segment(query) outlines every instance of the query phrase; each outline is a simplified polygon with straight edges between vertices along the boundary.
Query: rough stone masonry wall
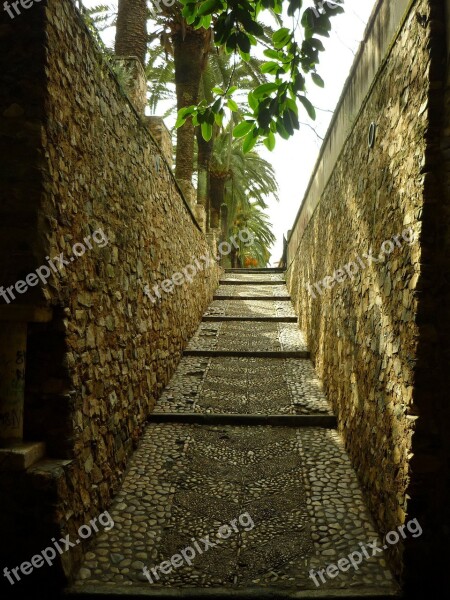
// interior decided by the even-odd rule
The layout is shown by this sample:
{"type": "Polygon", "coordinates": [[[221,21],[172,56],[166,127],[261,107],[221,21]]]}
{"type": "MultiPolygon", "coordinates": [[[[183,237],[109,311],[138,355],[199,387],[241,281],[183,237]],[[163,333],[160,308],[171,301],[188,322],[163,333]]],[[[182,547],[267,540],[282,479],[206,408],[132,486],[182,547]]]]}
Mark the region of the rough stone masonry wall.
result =
{"type": "MultiPolygon", "coordinates": [[[[73,258],[72,246],[101,229],[109,242],[97,244],[66,266],[63,276],[52,275],[46,288],[35,288],[17,302],[48,305],[55,309],[52,324],[29,325],[29,333],[25,415],[26,439],[46,440],[50,462],[43,468],[9,479],[3,474],[2,512],[13,511],[0,524],[2,538],[10,537],[6,564],[12,566],[15,553],[20,563],[32,555],[25,549],[29,544],[38,551],[50,536],[49,524],[77,538],[76,529],[106,508],[120,481],[123,470],[158,395],[170,377],[218,282],[218,269],[214,264],[198,274],[190,285],[181,285],[154,305],[144,293],[146,283],[152,287],[208,252],[208,244],[182,197],[169,168],[155,142],[118,85],[70,0],[50,0],[34,5],[13,21],[0,11],[0,44],[3,63],[0,73],[0,127],[2,150],[2,221],[0,225],[2,284],[9,285],[61,253],[73,258]],[[19,521],[21,528],[31,527],[24,536],[17,535],[19,521]],[[11,515],[19,515],[13,528],[11,515]]],[[[82,551],[79,547],[63,557],[64,571],[70,575],[82,551]]]]}
{"type": "MultiPolygon", "coordinates": [[[[420,0],[414,4],[355,122],[315,211],[297,248],[290,247],[289,287],[319,373],[323,377],[328,395],[338,415],[339,426],[368,498],[381,533],[385,534],[410,518],[422,515],[421,511],[411,512],[408,505],[412,440],[417,411],[414,387],[419,335],[418,308],[421,287],[426,285],[421,267],[426,153],[426,136],[429,126],[428,102],[430,90],[430,8],[428,0],[420,0]],[[412,226],[418,239],[413,245],[403,241],[383,260],[360,269],[353,280],[335,284],[313,298],[305,287],[323,279],[359,256],[367,264],[364,254],[371,250],[378,257],[382,244],[412,226]],[[374,149],[368,147],[368,131],[372,121],[378,123],[374,149]]],[[[402,571],[403,544],[399,544],[390,548],[390,557],[398,576],[402,571]]],[[[418,548],[434,534],[427,530],[422,539],[410,541],[418,548]]]]}

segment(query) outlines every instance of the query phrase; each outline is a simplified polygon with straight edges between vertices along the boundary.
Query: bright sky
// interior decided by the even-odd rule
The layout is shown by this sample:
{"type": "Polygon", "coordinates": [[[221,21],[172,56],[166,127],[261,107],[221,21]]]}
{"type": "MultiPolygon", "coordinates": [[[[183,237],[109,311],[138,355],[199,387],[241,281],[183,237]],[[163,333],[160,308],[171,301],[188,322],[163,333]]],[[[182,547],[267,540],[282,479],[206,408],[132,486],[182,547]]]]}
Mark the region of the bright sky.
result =
{"type": "MultiPolygon", "coordinates": [[[[260,152],[274,165],[280,190],[280,202],[269,200],[268,214],[277,240],[272,250],[271,265],[276,265],[282,254],[282,238],[292,226],[301,203],[321,146],[321,140],[318,136],[324,137],[334,110],[348,75],[374,5],[376,0],[344,0],[345,13],[332,19],[333,30],[329,39],[321,38],[327,50],[322,54],[321,64],[318,71],[325,81],[325,88],[321,89],[312,84],[307,95],[316,107],[323,110],[317,110],[317,120],[313,123],[303,110],[299,119],[306,124],[288,141],[278,138],[275,150],[271,153],[264,148],[260,152]],[[307,124],[315,129],[315,133],[307,124]]],[[[102,34],[106,43],[111,46],[114,38],[114,31],[108,30],[102,34]]],[[[87,7],[97,6],[100,0],[83,0],[83,4],[87,7]]],[[[117,0],[111,0],[108,4],[113,7],[117,7],[117,0]]]]}

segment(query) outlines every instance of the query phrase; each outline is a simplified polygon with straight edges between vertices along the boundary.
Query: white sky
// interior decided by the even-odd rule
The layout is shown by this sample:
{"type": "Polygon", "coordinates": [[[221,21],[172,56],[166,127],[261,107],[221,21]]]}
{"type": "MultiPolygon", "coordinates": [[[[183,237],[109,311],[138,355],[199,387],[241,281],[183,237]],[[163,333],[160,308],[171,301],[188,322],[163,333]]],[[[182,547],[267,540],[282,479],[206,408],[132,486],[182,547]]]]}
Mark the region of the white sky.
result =
{"type": "MultiPolygon", "coordinates": [[[[282,238],[292,226],[301,203],[321,146],[321,141],[307,125],[303,125],[290,140],[286,141],[278,137],[275,150],[271,153],[264,148],[259,151],[274,165],[280,190],[280,202],[269,200],[268,214],[277,240],[272,249],[271,265],[275,265],[282,256],[282,238]]],[[[344,0],[345,13],[332,19],[333,30],[329,39],[321,38],[326,48],[322,56],[318,71],[325,81],[324,90],[311,83],[307,95],[316,107],[332,112],[337,103],[351,67],[369,17],[376,0],[344,0]]],[[[317,122],[311,122],[305,111],[301,110],[300,121],[311,124],[319,135],[323,138],[333,113],[317,110],[317,122]]],[[[114,32],[109,30],[102,34],[106,43],[112,45],[114,32]]],[[[83,0],[83,4],[87,7],[97,6],[100,0],[83,0]]],[[[117,7],[117,0],[109,0],[108,5],[117,7]]]]}

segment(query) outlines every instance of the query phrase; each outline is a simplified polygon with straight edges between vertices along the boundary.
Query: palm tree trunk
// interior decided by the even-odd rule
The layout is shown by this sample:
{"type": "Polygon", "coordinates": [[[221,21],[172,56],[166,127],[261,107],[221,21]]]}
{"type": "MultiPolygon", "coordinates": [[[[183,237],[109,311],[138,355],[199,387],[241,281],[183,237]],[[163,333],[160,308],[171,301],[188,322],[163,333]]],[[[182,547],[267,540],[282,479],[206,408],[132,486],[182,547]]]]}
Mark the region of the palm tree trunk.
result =
{"type": "Polygon", "coordinates": [[[234,268],[238,268],[242,267],[238,260],[238,251],[233,245],[232,247],[230,256],[231,262],[231,267],[234,268]]]}
{"type": "Polygon", "coordinates": [[[118,56],[136,56],[145,67],[147,48],[147,5],[146,0],[119,0],[118,7],[118,13],[115,43],[115,54],[118,56]]]}
{"type": "Polygon", "coordinates": [[[225,194],[225,185],[228,178],[228,174],[225,175],[212,172],[210,174],[210,228],[220,228],[220,222],[221,206],[224,202],[225,194]]]}
{"type": "Polygon", "coordinates": [[[214,145],[213,144],[213,138],[209,141],[205,141],[201,133],[200,128],[197,128],[196,136],[197,134],[198,159],[197,163],[198,171],[197,199],[197,203],[205,207],[205,210],[207,218],[207,229],[209,229],[209,223],[210,201],[209,197],[210,183],[210,173],[209,168],[214,145]]]}
{"type": "MultiPolygon", "coordinates": [[[[176,32],[173,37],[175,72],[175,78],[178,110],[198,103],[200,82],[208,50],[210,32],[203,29],[195,30],[187,26],[186,28],[176,32]]],[[[191,181],[194,168],[194,145],[195,133],[192,121],[188,120],[184,125],[177,130],[176,168],[175,175],[178,180],[191,181]]]]}

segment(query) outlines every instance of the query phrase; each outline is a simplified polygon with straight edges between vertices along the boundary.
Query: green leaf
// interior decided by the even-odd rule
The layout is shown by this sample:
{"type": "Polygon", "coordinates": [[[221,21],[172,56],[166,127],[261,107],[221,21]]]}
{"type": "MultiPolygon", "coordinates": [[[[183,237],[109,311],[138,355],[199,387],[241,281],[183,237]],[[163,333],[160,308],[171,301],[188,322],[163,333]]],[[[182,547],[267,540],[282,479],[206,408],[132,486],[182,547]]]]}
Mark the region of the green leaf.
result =
{"type": "Polygon", "coordinates": [[[175,128],[179,129],[178,128],[184,125],[187,119],[182,117],[179,114],[175,124],[175,128]]]}
{"type": "Polygon", "coordinates": [[[316,73],[312,73],[311,75],[312,79],[316,85],[322,88],[324,88],[324,86],[325,84],[323,79],[316,73]]]}
{"type": "Polygon", "coordinates": [[[313,8],[309,7],[304,12],[302,16],[301,23],[305,31],[305,35],[306,39],[311,38],[314,33],[314,24],[316,18],[315,13],[313,8]]]}
{"type": "Polygon", "coordinates": [[[178,128],[184,125],[189,116],[190,116],[195,112],[196,108],[192,106],[190,107],[186,107],[180,110],[178,113],[177,121],[176,122],[175,127],[178,128]]]}
{"type": "Polygon", "coordinates": [[[237,47],[237,37],[236,33],[232,33],[228,38],[226,42],[226,50],[229,52],[235,51],[237,47]]]}
{"type": "Polygon", "coordinates": [[[212,125],[206,122],[202,123],[201,127],[202,135],[205,141],[210,141],[212,137],[213,129],[212,125]]]}
{"type": "Polygon", "coordinates": [[[314,107],[312,104],[305,96],[299,95],[298,97],[300,102],[302,103],[311,119],[315,120],[316,118],[316,112],[314,107]]]}
{"type": "Polygon", "coordinates": [[[267,62],[262,64],[261,69],[260,69],[262,73],[269,74],[276,74],[279,68],[279,63],[278,63],[271,61],[272,62],[267,62]]]}
{"type": "Polygon", "coordinates": [[[326,14],[322,14],[321,16],[314,21],[314,33],[325,37],[329,37],[329,33],[331,30],[331,23],[330,18],[326,14]]]}
{"type": "Polygon", "coordinates": [[[210,14],[208,14],[200,21],[199,26],[198,28],[202,28],[207,30],[211,27],[212,19],[212,15],[210,14]]]}
{"type": "Polygon", "coordinates": [[[292,87],[293,91],[297,93],[297,92],[304,91],[305,89],[305,80],[302,74],[298,72],[295,76],[295,78],[292,87]]]}
{"type": "Polygon", "coordinates": [[[263,52],[263,53],[266,57],[274,59],[279,59],[280,57],[280,52],[276,50],[270,49],[268,49],[263,52]]]}
{"type": "Polygon", "coordinates": [[[275,48],[281,48],[287,44],[287,43],[291,38],[291,34],[289,29],[287,28],[281,28],[274,33],[272,37],[273,45],[274,43],[275,48]]]}
{"type": "Polygon", "coordinates": [[[222,105],[222,98],[218,98],[214,103],[211,109],[213,113],[217,113],[220,109],[222,105]]]}
{"type": "Polygon", "coordinates": [[[266,146],[269,151],[273,151],[275,147],[276,143],[276,139],[274,134],[271,131],[264,141],[265,146],[266,146]]]}
{"type": "Polygon", "coordinates": [[[326,13],[330,13],[332,17],[333,16],[339,14],[341,14],[345,12],[343,7],[335,3],[337,2],[326,2],[324,6],[324,9],[326,13]]]}
{"type": "Polygon", "coordinates": [[[286,101],[286,106],[296,115],[298,115],[298,108],[296,102],[291,98],[287,98],[286,101]]]}
{"type": "Polygon", "coordinates": [[[240,123],[234,128],[233,132],[233,136],[237,138],[243,137],[246,135],[253,129],[255,123],[256,122],[247,120],[240,123]]]}
{"type": "Polygon", "coordinates": [[[219,0],[207,0],[204,2],[198,7],[197,12],[197,16],[202,16],[208,14],[212,12],[221,5],[221,1],[219,0]]]}
{"type": "Polygon", "coordinates": [[[245,62],[249,62],[251,57],[250,53],[246,53],[241,50],[239,50],[239,53],[241,57],[245,62]]]}
{"type": "Polygon", "coordinates": [[[251,47],[251,43],[248,37],[245,33],[241,32],[237,32],[237,43],[240,49],[246,54],[250,53],[251,47]]]}
{"type": "Polygon", "coordinates": [[[309,44],[315,49],[321,51],[325,51],[325,47],[322,41],[317,38],[310,38],[308,41],[309,44]]]}
{"type": "Polygon", "coordinates": [[[285,127],[284,127],[282,119],[278,119],[276,123],[276,129],[280,136],[286,140],[290,138],[290,134],[286,131],[285,127]]]}
{"type": "Polygon", "coordinates": [[[295,12],[299,10],[301,8],[302,4],[302,0],[289,0],[288,15],[289,16],[294,16],[295,12]]]}
{"type": "Polygon", "coordinates": [[[264,34],[264,30],[262,26],[258,23],[251,19],[244,23],[244,27],[246,31],[254,35],[259,36],[263,36],[264,34]]]}
{"type": "Polygon", "coordinates": [[[234,100],[230,99],[227,101],[227,105],[230,110],[234,112],[238,112],[239,110],[239,108],[237,104],[234,100]]]}
{"type": "Polygon", "coordinates": [[[248,95],[248,101],[250,108],[254,111],[257,109],[258,105],[258,101],[255,97],[252,91],[248,95]]]}
{"type": "Polygon", "coordinates": [[[259,86],[253,90],[253,94],[256,99],[262,98],[263,96],[268,95],[278,89],[278,85],[275,83],[266,83],[268,84],[263,84],[259,86]]]}
{"type": "Polygon", "coordinates": [[[291,114],[289,110],[286,110],[283,114],[283,123],[284,127],[290,136],[294,134],[294,127],[293,123],[291,119],[291,114]]]}
{"type": "Polygon", "coordinates": [[[244,139],[243,146],[243,152],[246,153],[250,152],[256,144],[258,139],[256,135],[253,134],[255,134],[255,130],[253,127],[252,130],[248,133],[244,139]]]}

